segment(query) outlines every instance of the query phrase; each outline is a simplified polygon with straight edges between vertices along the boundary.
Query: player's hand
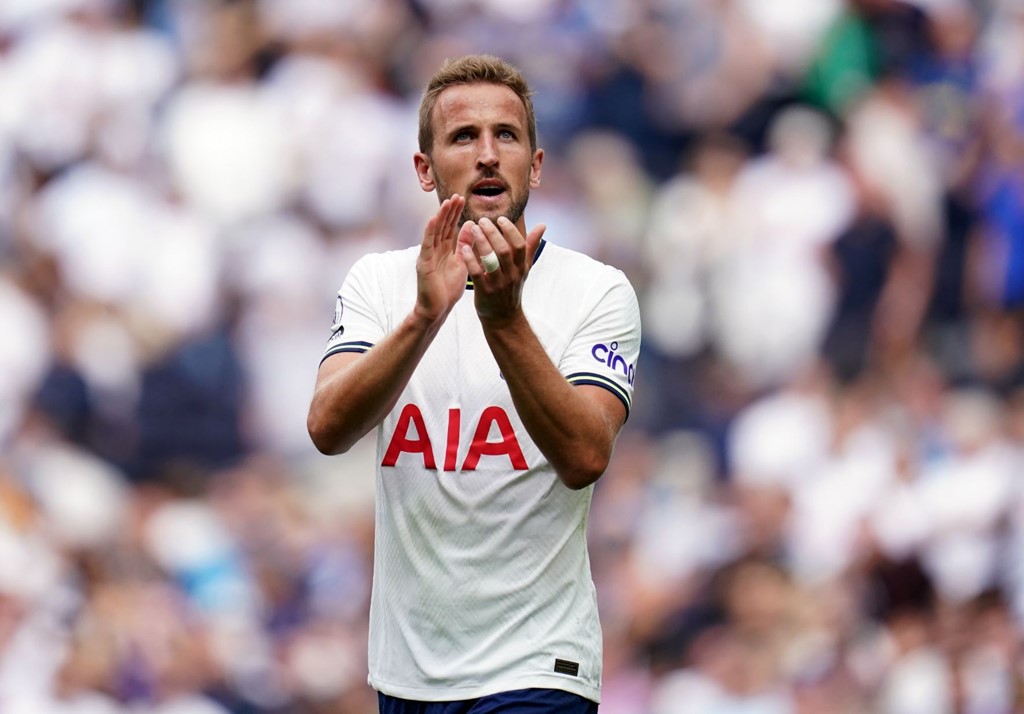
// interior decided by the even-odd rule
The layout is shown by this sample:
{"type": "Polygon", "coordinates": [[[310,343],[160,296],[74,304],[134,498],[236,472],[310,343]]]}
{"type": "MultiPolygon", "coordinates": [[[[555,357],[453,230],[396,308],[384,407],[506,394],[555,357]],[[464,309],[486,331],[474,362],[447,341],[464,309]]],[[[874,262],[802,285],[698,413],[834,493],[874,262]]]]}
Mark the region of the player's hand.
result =
{"type": "Polygon", "coordinates": [[[485,322],[500,322],[515,317],[521,309],[522,290],[532,264],[532,259],[546,229],[543,223],[535,227],[524,238],[515,224],[505,217],[499,217],[495,223],[484,217],[477,223],[469,221],[464,225],[459,237],[459,248],[462,253],[469,275],[473,278],[475,306],[480,319],[485,322]],[[488,261],[493,265],[492,253],[497,259],[497,267],[489,272],[485,266],[488,261]]]}
{"type": "Polygon", "coordinates": [[[431,322],[443,320],[465,292],[467,269],[464,257],[458,250],[458,221],[465,205],[465,198],[457,194],[443,201],[437,213],[429,219],[426,225],[416,265],[418,290],[415,313],[431,322]]]}

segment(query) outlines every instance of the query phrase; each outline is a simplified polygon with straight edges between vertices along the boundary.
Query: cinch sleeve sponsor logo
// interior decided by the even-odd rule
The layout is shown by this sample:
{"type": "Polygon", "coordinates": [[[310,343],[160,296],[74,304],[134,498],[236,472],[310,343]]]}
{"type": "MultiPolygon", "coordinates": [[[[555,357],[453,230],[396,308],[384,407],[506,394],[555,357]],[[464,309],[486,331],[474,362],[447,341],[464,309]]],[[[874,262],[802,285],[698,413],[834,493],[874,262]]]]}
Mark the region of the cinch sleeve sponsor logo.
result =
{"type": "Polygon", "coordinates": [[[591,352],[595,360],[609,367],[614,370],[622,373],[627,379],[629,385],[633,385],[635,377],[635,364],[630,364],[620,355],[617,352],[619,346],[617,342],[613,341],[608,345],[601,343],[594,345],[591,352]]]}

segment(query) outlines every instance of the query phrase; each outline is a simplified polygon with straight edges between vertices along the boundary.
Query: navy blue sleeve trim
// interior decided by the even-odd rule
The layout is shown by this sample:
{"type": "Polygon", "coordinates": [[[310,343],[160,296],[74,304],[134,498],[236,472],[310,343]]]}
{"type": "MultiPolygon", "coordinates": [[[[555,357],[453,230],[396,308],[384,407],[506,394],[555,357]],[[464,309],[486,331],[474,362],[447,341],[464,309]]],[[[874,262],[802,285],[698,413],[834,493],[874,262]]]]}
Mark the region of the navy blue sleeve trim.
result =
{"type": "Polygon", "coordinates": [[[631,410],[631,401],[629,392],[616,382],[602,375],[594,373],[575,373],[566,377],[568,382],[574,386],[583,385],[591,385],[601,387],[609,391],[622,401],[628,417],[631,410]]]}
{"type": "Polygon", "coordinates": [[[370,349],[374,344],[366,342],[352,342],[339,345],[327,351],[321,359],[320,364],[329,357],[336,354],[345,353],[364,353],[370,349]]]}

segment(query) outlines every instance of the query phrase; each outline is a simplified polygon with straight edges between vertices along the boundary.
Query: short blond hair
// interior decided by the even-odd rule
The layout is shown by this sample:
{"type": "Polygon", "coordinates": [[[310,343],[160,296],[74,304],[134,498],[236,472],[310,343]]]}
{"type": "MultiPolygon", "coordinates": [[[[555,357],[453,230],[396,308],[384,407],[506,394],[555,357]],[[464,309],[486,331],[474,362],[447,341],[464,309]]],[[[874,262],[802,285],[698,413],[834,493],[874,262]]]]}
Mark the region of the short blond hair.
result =
{"type": "Polygon", "coordinates": [[[446,61],[428,83],[420,103],[418,141],[420,151],[427,154],[431,152],[434,138],[432,122],[432,114],[438,98],[445,89],[456,85],[486,83],[508,87],[519,97],[526,111],[527,127],[531,151],[537,150],[537,139],[536,120],[532,100],[533,93],[520,70],[506,61],[492,55],[470,55],[446,61]]]}

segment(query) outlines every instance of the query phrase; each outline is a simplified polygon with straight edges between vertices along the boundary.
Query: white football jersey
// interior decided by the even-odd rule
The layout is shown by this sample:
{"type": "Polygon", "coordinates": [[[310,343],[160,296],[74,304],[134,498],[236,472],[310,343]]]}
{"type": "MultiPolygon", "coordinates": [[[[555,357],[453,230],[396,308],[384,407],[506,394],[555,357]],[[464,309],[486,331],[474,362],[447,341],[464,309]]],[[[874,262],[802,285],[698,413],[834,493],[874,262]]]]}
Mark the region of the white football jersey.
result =
{"type": "MultiPolygon", "coordinates": [[[[520,688],[559,688],[599,702],[602,658],[602,638],[586,540],[586,527],[593,486],[575,492],[563,484],[523,427],[476,316],[471,282],[437,334],[394,407],[378,429],[377,447],[375,555],[369,630],[369,684],[379,692],[406,699],[436,701],[469,699],[520,688]]],[[[634,291],[622,272],[568,249],[542,241],[522,293],[524,312],[549,357],[570,383],[602,386],[619,398],[629,412],[640,341],[640,315],[634,291]]],[[[416,248],[365,256],[352,269],[339,293],[334,324],[324,359],[339,352],[365,352],[400,324],[413,308],[416,297],[416,248]]]]}

